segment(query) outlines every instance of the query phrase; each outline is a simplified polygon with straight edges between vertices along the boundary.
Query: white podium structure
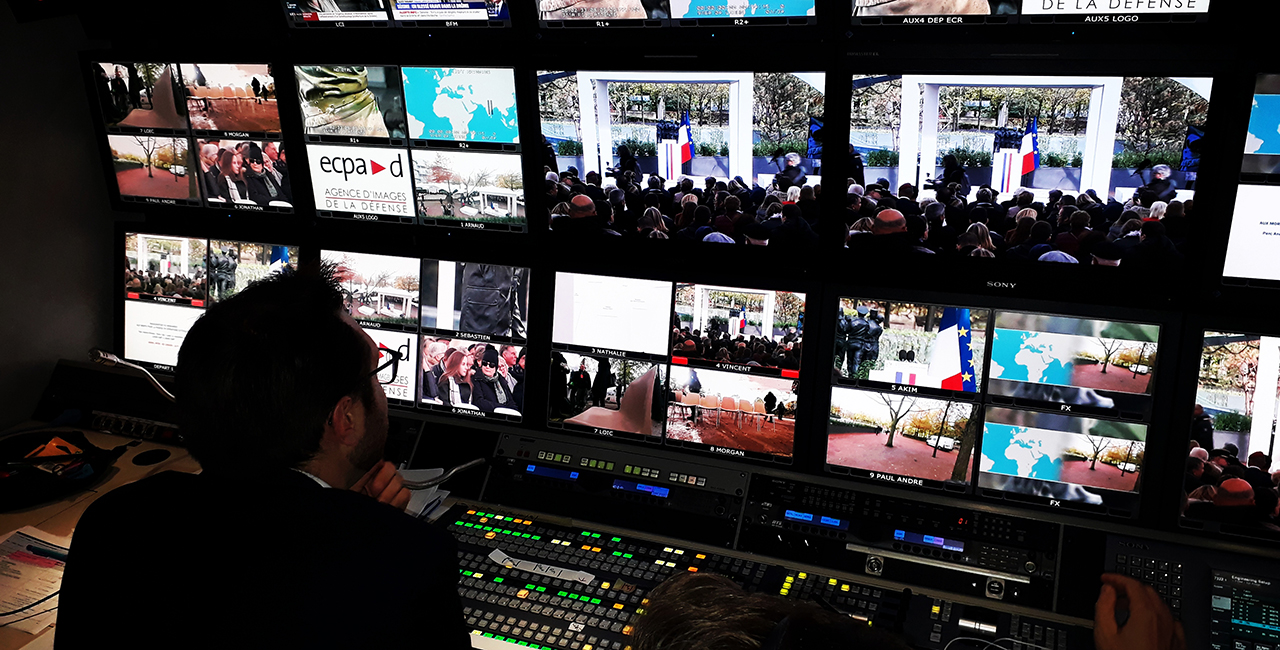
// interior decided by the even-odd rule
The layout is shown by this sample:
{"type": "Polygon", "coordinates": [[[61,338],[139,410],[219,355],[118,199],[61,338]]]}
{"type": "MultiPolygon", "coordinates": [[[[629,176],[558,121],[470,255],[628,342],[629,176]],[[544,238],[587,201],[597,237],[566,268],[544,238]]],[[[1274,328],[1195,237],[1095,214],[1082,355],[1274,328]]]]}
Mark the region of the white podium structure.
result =
{"type": "MultiPolygon", "coordinates": [[[[1090,102],[1086,127],[1080,190],[1096,189],[1102,197],[1110,188],[1110,178],[1120,107],[1123,77],[1018,76],[1011,75],[903,75],[902,80],[902,99],[899,183],[911,182],[919,186],[924,183],[926,174],[932,176],[938,153],[939,92],[942,87],[1015,87],[1038,88],[1082,88],[1090,90],[1090,102]],[[909,126],[919,124],[918,130],[909,126]]],[[[1013,185],[1007,191],[1019,186],[1016,180],[1013,185]]],[[[1000,181],[993,179],[993,186],[1000,181]]]]}

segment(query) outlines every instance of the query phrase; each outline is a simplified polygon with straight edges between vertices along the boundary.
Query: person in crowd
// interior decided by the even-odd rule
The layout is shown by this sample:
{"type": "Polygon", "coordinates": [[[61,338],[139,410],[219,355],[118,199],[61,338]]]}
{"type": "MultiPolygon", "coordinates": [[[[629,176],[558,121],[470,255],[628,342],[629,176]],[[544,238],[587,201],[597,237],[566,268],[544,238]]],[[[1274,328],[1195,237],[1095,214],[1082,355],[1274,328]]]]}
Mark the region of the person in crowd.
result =
{"type": "Polygon", "coordinates": [[[249,200],[248,193],[248,186],[243,171],[243,159],[239,154],[229,150],[222,150],[218,164],[219,173],[217,196],[229,203],[241,202],[249,200]]]}
{"type": "Polygon", "coordinates": [[[591,384],[591,400],[593,406],[601,407],[605,406],[608,390],[616,385],[616,380],[611,370],[610,364],[608,360],[603,358],[598,360],[598,369],[595,377],[591,384]]]}
{"type": "Polygon", "coordinates": [[[479,365],[480,371],[472,376],[472,403],[482,411],[487,412],[492,412],[499,408],[519,411],[521,405],[515,402],[511,389],[499,372],[498,368],[500,361],[499,351],[485,344],[479,365]]]}
{"type": "Polygon", "coordinates": [[[571,403],[576,412],[580,412],[586,409],[592,383],[592,379],[587,369],[586,359],[585,358],[580,361],[579,368],[570,375],[569,382],[569,387],[571,391],[571,403]]]}
{"type": "Polygon", "coordinates": [[[200,182],[200,191],[202,196],[209,197],[215,197],[220,195],[219,189],[220,171],[218,166],[219,154],[218,144],[206,143],[199,148],[200,182]]]}
{"type": "Polygon", "coordinates": [[[781,191],[787,191],[792,187],[797,187],[804,186],[808,180],[801,166],[802,160],[798,153],[791,152],[784,155],[785,167],[780,173],[776,175],[776,183],[781,191]]]}
{"type": "Polygon", "coordinates": [[[970,183],[967,171],[959,162],[957,157],[952,154],[946,154],[943,159],[944,169],[940,184],[944,186],[949,186],[953,183],[959,185],[954,194],[960,197],[967,197],[970,192],[970,183]]]}
{"type": "Polygon", "coordinates": [[[247,198],[260,206],[266,206],[273,202],[286,202],[285,197],[286,193],[280,184],[279,176],[265,167],[262,149],[255,143],[250,143],[249,152],[246,159],[248,168],[244,171],[245,183],[247,190],[247,198]]]}
{"type": "Polygon", "coordinates": [[[1172,175],[1172,170],[1169,165],[1161,164],[1152,168],[1152,181],[1146,186],[1156,201],[1167,202],[1173,201],[1177,196],[1177,190],[1176,183],[1171,179],[1172,175]]]}
{"type": "Polygon", "coordinates": [[[439,379],[445,369],[443,361],[450,350],[446,342],[438,341],[427,342],[422,353],[423,374],[422,379],[422,398],[427,399],[439,399],[439,379]]]}
{"type": "Polygon", "coordinates": [[[1213,437],[1214,429],[1214,425],[1212,417],[1207,414],[1201,404],[1195,404],[1193,411],[1192,436],[1192,440],[1198,443],[1200,447],[1207,450],[1215,448],[1213,437]]]}
{"type": "Polygon", "coordinates": [[[471,405],[474,389],[472,378],[473,373],[474,357],[469,353],[457,351],[457,353],[446,356],[444,360],[444,370],[437,381],[438,397],[445,406],[471,405]]]}

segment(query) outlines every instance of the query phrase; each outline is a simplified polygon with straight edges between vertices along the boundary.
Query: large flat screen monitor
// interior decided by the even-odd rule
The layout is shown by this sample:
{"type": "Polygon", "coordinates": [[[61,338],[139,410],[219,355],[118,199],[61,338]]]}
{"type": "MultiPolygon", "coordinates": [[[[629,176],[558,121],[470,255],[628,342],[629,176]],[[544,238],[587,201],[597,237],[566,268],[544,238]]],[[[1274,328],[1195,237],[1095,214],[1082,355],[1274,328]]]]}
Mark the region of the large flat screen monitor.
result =
{"type": "Polygon", "coordinates": [[[1211,78],[1036,75],[907,74],[854,76],[849,151],[854,183],[848,190],[844,226],[830,233],[858,252],[906,256],[930,255],[935,260],[980,256],[1010,263],[1043,262],[1166,269],[1180,266],[1200,164],[1201,145],[1206,133],[1213,84],[1211,78]]]}
{"type": "Polygon", "coordinates": [[[176,368],[179,350],[187,332],[209,305],[231,297],[254,281],[279,273],[290,273],[297,269],[298,247],[221,239],[210,239],[146,233],[125,233],[124,322],[124,358],[155,370],[170,373],[176,368]]]}
{"type": "Polygon", "coordinates": [[[318,214],[323,217],[501,231],[523,231],[526,223],[514,74],[511,68],[440,68],[385,66],[299,66],[295,68],[306,135],[310,171],[318,214]]]}
{"type": "Polygon", "coordinates": [[[538,76],[544,178],[538,181],[553,236],[566,237],[614,232],[626,239],[674,240],[712,244],[749,245],[804,250],[818,246],[818,205],[815,186],[821,183],[825,88],[825,73],[597,71],[541,71],[538,76]],[[623,110],[615,110],[608,97],[630,98],[623,110]]]}
{"type": "Polygon", "coordinates": [[[267,64],[107,62],[91,63],[94,88],[106,132],[118,195],[126,203],[196,207],[203,206],[240,212],[293,212],[293,201],[289,167],[282,137],[272,66],[267,64]]]}
{"type": "Polygon", "coordinates": [[[550,427],[583,433],[643,440],[730,456],[786,461],[793,453],[805,305],[804,293],[566,273],[557,273],[548,418],[550,427]]]}
{"type": "Polygon", "coordinates": [[[1251,115],[1245,141],[1241,175],[1231,226],[1223,275],[1227,284],[1250,284],[1274,288],[1280,286],[1280,257],[1275,254],[1280,237],[1280,219],[1275,218],[1273,207],[1280,198],[1280,188],[1276,184],[1280,179],[1280,110],[1280,74],[1262,74],[1256,78],[1251,115]]]}

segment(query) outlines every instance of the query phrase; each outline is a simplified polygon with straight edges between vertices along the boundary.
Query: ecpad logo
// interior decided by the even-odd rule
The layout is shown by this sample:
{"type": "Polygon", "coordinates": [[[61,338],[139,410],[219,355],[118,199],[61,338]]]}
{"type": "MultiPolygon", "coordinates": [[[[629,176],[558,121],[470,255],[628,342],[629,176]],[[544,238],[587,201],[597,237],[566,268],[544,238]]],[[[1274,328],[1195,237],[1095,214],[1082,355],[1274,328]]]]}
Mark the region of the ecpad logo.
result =
{"type": "Polygon", "coordinates": [[[367,160],[361,157],[333,156],[320,156],[320,170],[326,173],[342,174],[344,182],[352,175],[360,176],[375,175],[383,171],[389,171],[392,176],[399,178],[404,177],[403,160],[403,154],[397,152],[394,160],[385,166],[379,163],[371,157],[367,160]]]}

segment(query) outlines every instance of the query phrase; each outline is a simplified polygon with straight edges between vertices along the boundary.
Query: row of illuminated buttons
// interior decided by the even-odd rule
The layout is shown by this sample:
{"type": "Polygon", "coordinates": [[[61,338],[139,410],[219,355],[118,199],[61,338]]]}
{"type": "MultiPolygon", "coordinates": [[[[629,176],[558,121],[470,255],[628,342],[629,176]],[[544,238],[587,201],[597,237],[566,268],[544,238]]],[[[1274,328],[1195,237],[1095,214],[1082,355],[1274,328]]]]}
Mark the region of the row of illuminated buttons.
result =
{"type": "Polygon", "coordinates": [[[580,466],[587,467],[593,469],[601,469],[607,471],[613,471],[615,464],[612,462],[608,462],[601,460],[589,459],[584,457],[580,459],[580,466]]]}
{"type": "Polygon", "coordinates": [[[624,473],[640,476],[646,478],[660,478],[660,470],[648,468],[644,468],[637,466],[626,465],[624,468],[624,473]]]}
{"type": "Polygon", "coordinates": [[[671,482],[676,482],[699,486],[706,486],[706,478],[672,472],[667,479],[671,482]]]}
{"type": "Polygon", "coordinates": [[[540,451],[538,453],[538,459],[554,462],[568,463],[572,460],[572,456],[568,454],[559,454],[550,452],[540,451]]]}

